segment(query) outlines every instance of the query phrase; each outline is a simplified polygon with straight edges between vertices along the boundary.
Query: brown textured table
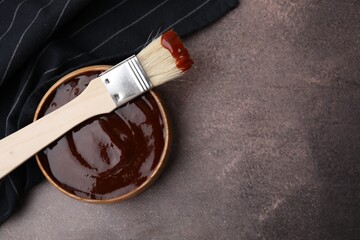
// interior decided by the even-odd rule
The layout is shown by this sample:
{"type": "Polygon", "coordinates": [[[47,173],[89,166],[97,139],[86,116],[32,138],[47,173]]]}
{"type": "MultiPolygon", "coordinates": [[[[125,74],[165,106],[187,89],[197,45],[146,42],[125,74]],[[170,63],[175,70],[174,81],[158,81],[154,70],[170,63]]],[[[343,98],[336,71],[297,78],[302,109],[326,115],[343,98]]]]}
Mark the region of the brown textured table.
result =
{"type": "Polygon", "coordinates": [[[39,185],[28,195],[22,208],[0,228],[0,239],[292,239],[360,239],[360,4],[359,0],[243,0],[238,8],[214,25],[185,40],[196,62],[195,68],[184,80],[161,86],[158,90],[165,100],[172,118],[174,129],[173,151],[168,165],[163,174],[151,188],[136,198],[115,205],[94,205],[81,203],[65,196],[45,182],[39,185]]]}

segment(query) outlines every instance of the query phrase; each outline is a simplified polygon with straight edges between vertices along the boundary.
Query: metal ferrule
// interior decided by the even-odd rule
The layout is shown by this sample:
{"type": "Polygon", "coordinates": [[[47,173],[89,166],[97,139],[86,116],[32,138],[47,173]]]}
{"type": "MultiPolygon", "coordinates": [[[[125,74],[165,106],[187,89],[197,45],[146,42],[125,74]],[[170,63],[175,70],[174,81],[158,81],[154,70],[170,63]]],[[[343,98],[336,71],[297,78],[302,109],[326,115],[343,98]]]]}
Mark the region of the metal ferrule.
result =
{"type": "Polygon", "coordinates": [[[144,92],[148,90],[153,87],[149,79],[136,56],[134,55],[125,60],[106,71],[100,74],[99,77],[102,81],[117,106],[119,106],[140,95],[144,92]]]}

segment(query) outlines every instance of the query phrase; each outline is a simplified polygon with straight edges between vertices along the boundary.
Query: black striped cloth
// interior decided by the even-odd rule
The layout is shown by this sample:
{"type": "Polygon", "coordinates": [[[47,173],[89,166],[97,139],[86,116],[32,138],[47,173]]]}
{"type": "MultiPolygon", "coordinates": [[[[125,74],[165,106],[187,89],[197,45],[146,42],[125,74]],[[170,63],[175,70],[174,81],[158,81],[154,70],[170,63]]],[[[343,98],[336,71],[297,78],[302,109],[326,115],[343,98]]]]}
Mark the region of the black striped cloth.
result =
{"type": "MultiPolygon", "coordinates": [[[[239,0],[108,0],[102,1],[86,0],[0,0],[0,138],[8,135],[31,122],[36,107],[42,96],[51,85],[63,75],[73,70],[84,66],[96,64],[113,64],[118,62],[141,49],[150,36],[154,36],[162,33],[168,29],[172,28],[181,36],[185,36],[215,21],[237,5],[239,0]]],[[[33,159],[21,166],[0,181],[0,223],[6,220],[14,211],[24,193],[43,178],[33,159]]],[[[11,159],[1,159],[1,161],[11,161],[11,159]]]]}

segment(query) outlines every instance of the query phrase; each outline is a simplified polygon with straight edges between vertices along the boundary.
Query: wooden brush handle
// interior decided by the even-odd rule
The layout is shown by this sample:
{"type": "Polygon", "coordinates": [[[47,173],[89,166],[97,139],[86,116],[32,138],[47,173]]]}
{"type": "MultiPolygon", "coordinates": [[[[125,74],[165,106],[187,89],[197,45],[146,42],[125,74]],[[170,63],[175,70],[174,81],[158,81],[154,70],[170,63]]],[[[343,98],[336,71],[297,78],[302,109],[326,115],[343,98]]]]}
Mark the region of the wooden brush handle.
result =
{"type": "Polygon", "coordinates": [[[93,116],[100,114],[107,113],[115,109],[116,105],[107,91],[104,85],[98,77],[97,79],[92,80],[86,89],[77,97],[62,107],[50,113],[29,125],[12,134],[7,137],[0,140],[0,179],[9,173],[18,166],[25,161],[78,124],[93,116]]]}

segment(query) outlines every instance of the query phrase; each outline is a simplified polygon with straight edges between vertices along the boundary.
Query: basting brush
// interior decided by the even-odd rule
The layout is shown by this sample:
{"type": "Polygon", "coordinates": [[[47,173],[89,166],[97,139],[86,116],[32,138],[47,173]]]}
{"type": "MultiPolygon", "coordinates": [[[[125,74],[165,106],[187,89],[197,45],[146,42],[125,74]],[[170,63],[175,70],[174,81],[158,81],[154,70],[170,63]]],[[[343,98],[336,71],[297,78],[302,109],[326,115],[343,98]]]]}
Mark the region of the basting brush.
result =
{"type": "Polygon", "coordinates": [[[85,90],[77,97],[62,107],[50,113],[7,137],[0,140],[0,179],[55,140],[80,123],[96,115],[108,113],[127,102],[152,88],[182,76],[192,65],[192,61],[189,56],[188,52],[175,32],[171,30],[154,40],[136,55],[132,56],[99,75],[100,76],[91,81],[85,90]]]}

